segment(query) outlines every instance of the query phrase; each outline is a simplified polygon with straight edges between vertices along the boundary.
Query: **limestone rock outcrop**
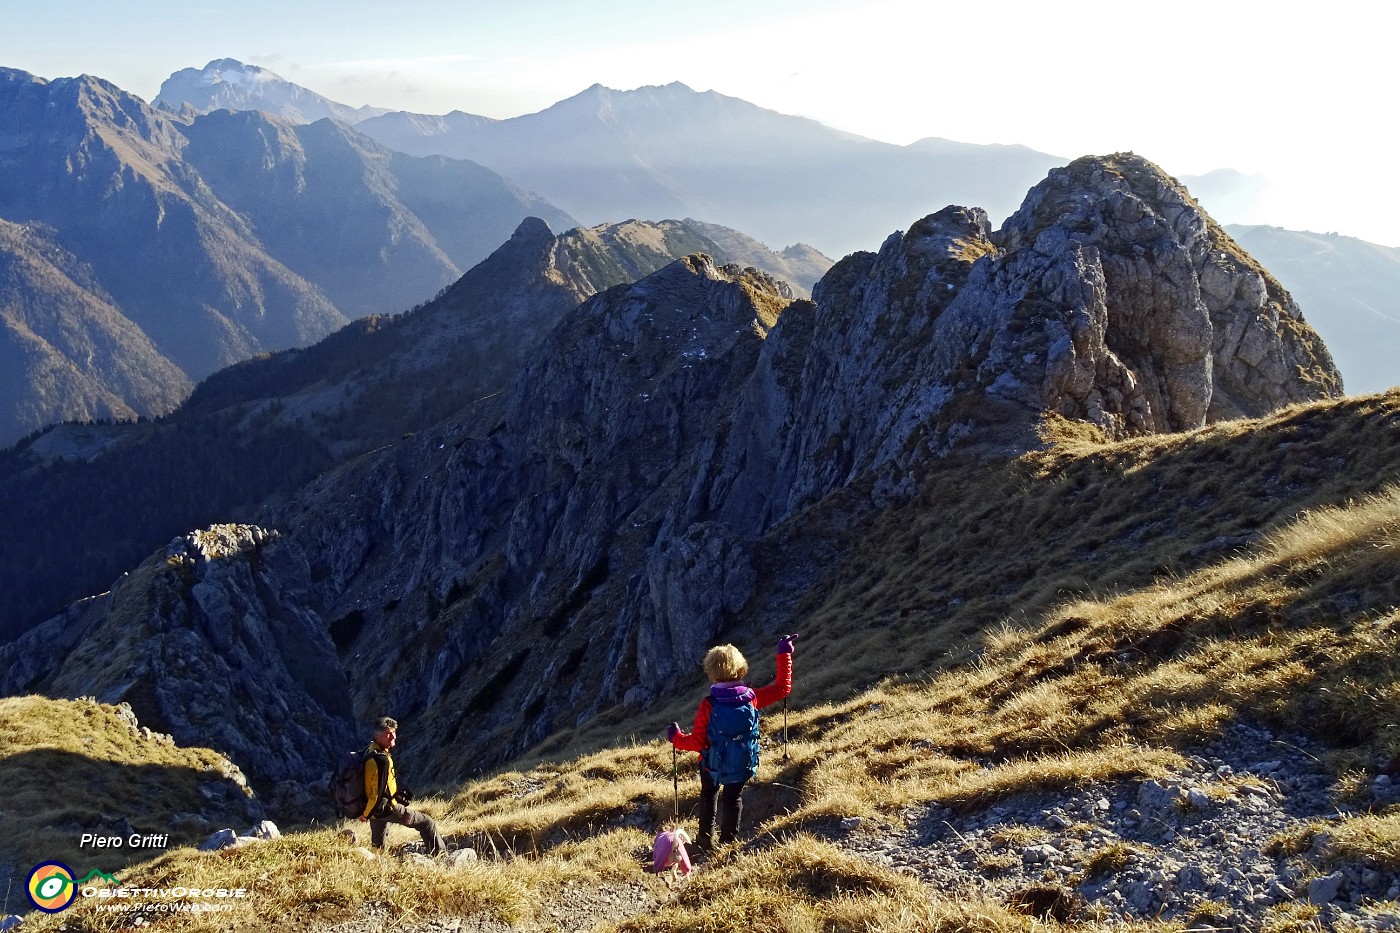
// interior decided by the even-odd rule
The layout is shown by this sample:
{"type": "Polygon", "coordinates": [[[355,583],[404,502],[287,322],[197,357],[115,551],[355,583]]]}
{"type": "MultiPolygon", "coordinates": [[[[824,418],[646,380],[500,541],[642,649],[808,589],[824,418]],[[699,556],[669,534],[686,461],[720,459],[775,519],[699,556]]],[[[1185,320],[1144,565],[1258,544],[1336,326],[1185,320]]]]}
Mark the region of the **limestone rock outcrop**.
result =
{"type": "Polygon", "coordinates": [[[217,525],[179,538],[118,581],[110,592],[82,602],[0,649],[0,691],[7,695],[32,692],[71,697],[91,695],[105,704],[129,703],[142,723],[184,745],[208,746],[225,754],[264,787],[290,779],[304,780],[329,770],[339,752],[357,737],[350,727],[351,702],[347,683],[321,619],[308,605],[309,567],[301,550],[272,532],[248,525],[217,525]]]}
{"type": "Polygon", "coordinates": [[[1182,430],[1214,421],[1261,415],[1287,403],[1341,394],[1341,380],[1328,352],[1285,290],[1202,211],[1182,187],[1139,156],[1124,154],[1100,158],[1084,158],[1055,171],[1033,191],[996,237],[999,247],[1010,255],[1028,247],[1040,255],[1079,256],[1104,280],[1103,333],[1097,359],[1115,358],[1119,375],[1133,375],[1134,386],[1109,394],[1076,389],[1073,378],[1052,381],[1046,399],[1067,415],[1095,420],[1117,433],[1182,430]]]}
{"type": "Polygon", "coordinates": [[[1036,429],[1047,411],[1096,423],[1111,437],[1186,430],[1219,420],[1262,415],[1285,404],[1340,395],[1342,381],[1325,347],[1281,286],[1238,247],[1172,179],[1140,156],[1086,157],[1051,173],[996,234],[978,209],[947,208],[890,237],[876,254],[856,254],[840,262],[815,289],[812,321],[785,318],[775,330],[741,403],[744,423],[778,425],[771,412],[784,411],[784,432],[745,430],[731,440],[720,484],[743,485],[751,491],[725,513],[751,533],[866,474],[875,477],[877,491],[906,489],[912,466],[958,449],[1011,454],[1036,446],[1036,429]]]}

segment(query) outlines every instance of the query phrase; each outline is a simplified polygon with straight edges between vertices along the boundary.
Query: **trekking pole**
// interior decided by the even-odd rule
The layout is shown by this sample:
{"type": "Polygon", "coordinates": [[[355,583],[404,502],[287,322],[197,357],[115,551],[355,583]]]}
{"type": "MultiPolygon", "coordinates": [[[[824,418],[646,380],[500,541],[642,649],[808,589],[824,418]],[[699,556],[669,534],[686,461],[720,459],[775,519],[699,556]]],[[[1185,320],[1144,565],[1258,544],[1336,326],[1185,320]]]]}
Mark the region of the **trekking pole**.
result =
{"type": "MultiPolygon", "coordinates": [[[[782,761],[786,762],[790,760],[788,749],[788,697],[784,694],[783,701],[783,752],[782,761]]],[[[798,633],[794,633],[783,638],[787,643],[788,652],[790,653],[792,649],[792,641],[798,637],[798,633]]]]}
{"type": "Polygon", "coordinates": [[[673,744],[672,750],[673,754],[673,819],[679,823],[678,781],[677,750],[673,744]]]}
{"type": "Polygon", "coordinates": [[[783,699],[783,754],[782,759],[785,763],[790,760],[788,750],[788,725],[787,718],[788,700],[786,696],[783,699]]]}

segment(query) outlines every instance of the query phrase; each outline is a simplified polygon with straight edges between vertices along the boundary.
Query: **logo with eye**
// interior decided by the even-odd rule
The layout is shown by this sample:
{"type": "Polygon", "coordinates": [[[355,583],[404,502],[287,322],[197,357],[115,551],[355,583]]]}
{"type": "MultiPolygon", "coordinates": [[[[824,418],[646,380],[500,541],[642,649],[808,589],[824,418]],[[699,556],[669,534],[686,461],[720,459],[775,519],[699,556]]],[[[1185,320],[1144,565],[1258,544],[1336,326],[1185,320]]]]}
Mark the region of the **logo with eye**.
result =
{"type": "Polygon", "coordinates": [[[55,913],[66,909],[77,897],[77,889],[72,870],[61,862],[52,861],[39,864],[31,870],[27,884],[27,892],[30,900],[39,911],[55,913]]]}

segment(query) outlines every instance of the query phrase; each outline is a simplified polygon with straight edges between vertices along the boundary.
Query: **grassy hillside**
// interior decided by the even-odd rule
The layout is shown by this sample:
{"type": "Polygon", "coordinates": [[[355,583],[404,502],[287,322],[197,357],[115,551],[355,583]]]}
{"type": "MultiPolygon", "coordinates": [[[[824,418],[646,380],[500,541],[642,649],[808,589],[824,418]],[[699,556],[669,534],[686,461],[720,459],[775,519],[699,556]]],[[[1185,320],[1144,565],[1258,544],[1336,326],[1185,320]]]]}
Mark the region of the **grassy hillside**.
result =
{"type": "Polygon", "coordinates": [[[131,835],[167,835],[170,847],[194,844],[231,819],[245,820],[241,772],[223,756],[208,749],[178,747],[166,736],[141,729],[129,707],[111,707],[89,699],[61,700],[29,696],[0,698],[0,785],[5,788],[0,809],[5,827],[0,837],[0,875],[8,892],[3,914],[29,908],[23,886],[31,866],[50,860],[61,861],[83,874],[96,867],[125,879],[125,868],[148,859],[157,849],[132,849],[125,844],[131,835]],[[122,847],[100,849],[80,845],[84,833],[122,838],[122,847]]]}
{"type": "MultiPolygon", "coordinates": [[[[1289,409],[1262,421],[1218,425],[1185,435],[1106,444],[1067,422],[1046,425],[1047,448],[1000,467],[930,466],[918,497],[844,532],[844,558],[827,569],[828,587],[793,614],[801,631],[785,761],[780,746],[781,712],[766,713],[767,750],[745,807],[753,841],[714,856],[701,874],[674,893],[647,877],[654,905],[608,928],[623,930],[1021,930],[1057,928],[994,902],[958,899],[854,855],[825,839],[837,819],[863,815],[897,823],[906,807],[935,801],[961,811],[1028,791],[1068,790],[1092,781],[1166,774],[1193,748],[1236,721],[1260,722],[1326,743],[1339,794],[1363,805],[1307,839],[1256,840],[1259,847],[1312,846],[1324,862],[1400,868],[1400,812],[1364,804],[1369,781],[1400,749],[1400,453],[1400,392],[1289,409]]],[[[130,872],[145,883],[187,878],[256,890],[257,922],[322,929],[367,909],[407,924],[482,912],[503,921],[549,929],[547,906],[573,890],[639,882],[649,837],[672,813],[672,755],[659,736],[667,720],[688,718],[701,688],[697,680],[648,714],[559,737],[516,769],[439,793],[423,803],[451,837],[484,853],[482,863],[457,873],[397,860],[371,861],[328,828],[221,855],[175,850],[130,872]]],[[[61,916],[70,929],[108,929],[111,919],[74,909],[61,916]]],[[[746,645],[757,679],[771,671],[767,636],[746,645]]],[[[182,919],[178,929],[226,929],[231,918],[206,915],[182,919]]],[[[686,805],[696,789],[693,756],[682,756],[679,777],[686,805]]],[[[1281,911],[1270,929],[1309,929],[1305,919],[1281,911]]],[[[834,524],[837,510],[829,503],[806,520],[834,524]]],[[[1182,929],[1163,922],[1114,929],[1182,929]]]]}

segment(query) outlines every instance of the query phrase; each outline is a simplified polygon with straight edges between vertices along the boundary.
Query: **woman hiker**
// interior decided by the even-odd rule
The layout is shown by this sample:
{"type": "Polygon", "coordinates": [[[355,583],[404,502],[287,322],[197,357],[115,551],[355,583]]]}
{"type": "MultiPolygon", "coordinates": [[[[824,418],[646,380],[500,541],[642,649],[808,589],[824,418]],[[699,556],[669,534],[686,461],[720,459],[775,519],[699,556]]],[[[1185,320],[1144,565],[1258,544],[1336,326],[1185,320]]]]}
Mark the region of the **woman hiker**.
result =
{"type": "Polygon", "coordinates": [[[748,672],[748,663],[738,649],[728,644],[710,648],[702,664],[712,684],[709,694],[700,701],[691,733],[683,732],[678,723],[670,723],[666,735],[675,748],[701,754],[701,784],[699,826],[694,845],[699,853],[713,849],[717,798],[718,802],[719,844],[724,845],[735,840],[742,809],[741,796],[746,782],[756,774],[759,759],[757,711],[787,697],[791,691],[793,647],[796,634],[783,637],[776,646],[776,678],[773,684],[754,689],[743,682],[748,672]]]}

